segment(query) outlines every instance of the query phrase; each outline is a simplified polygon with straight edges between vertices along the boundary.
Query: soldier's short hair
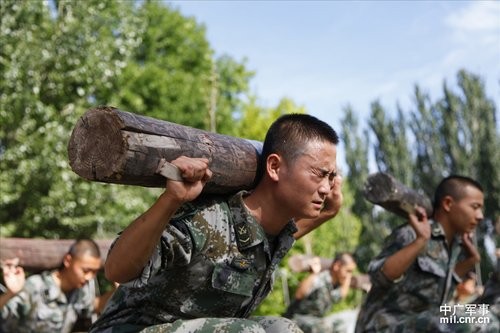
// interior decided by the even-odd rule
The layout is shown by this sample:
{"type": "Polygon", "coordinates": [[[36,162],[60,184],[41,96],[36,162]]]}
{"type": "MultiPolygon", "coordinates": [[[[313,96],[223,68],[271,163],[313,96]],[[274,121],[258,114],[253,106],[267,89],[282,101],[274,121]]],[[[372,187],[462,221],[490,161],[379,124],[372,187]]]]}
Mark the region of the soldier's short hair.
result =
{"type": "Polygon", "coordinates": [[[95,258],[100,258],[101,256],[99,247],[95,241],[91,239],[78,239],[69,247],[68,253],[74,258],[80,258],[85,255],[89,255],[95,258]]]}
{"type": "Polygon", "coordinates": [[[439,208],[444,197],[451,196],[455,200],[460,200],[465,196],[465,192],[464,188],[467,186],[472,186],[483,192],[483,189],[479,182],[469,177],[458,175],[451,175],[441,180],[435,191],[433,206],[435,212],[439,208]]]}
{"type": "Polygon", "coordinates": [[[339,262],[343,265],[344,265],[351,261],[354,262],[355,262],[354,256],[351,253],[347,252],[339,252],[335,254],[334,259],[332,263],[332,265],[337,262],[339,262]]]}
{"type": "Polygon", "coordinates": [[[335,145],[339,143],[339,138],[336,132],[331,126],[315,117],[310,115],[293,113],[294,114],[286,114],[281,116],[275,120],[268,130],[264,141],[256,177],[256,182],[259,181],[264,173],[266,161],[269,155],[276,153],[280,154],[287,162],[291,162],[299,156],[304,154],[304,148],[306,143],[314,140],[330,142],[335,145]]]}

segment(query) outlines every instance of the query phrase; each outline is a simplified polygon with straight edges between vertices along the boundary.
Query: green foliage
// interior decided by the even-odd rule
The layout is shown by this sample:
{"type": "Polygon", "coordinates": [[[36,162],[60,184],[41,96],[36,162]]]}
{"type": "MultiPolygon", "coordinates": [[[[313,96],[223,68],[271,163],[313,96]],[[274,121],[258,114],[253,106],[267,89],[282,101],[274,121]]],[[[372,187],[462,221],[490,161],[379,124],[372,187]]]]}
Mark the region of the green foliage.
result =
{"type": "Polygon", "coordinates": [[[284,114],[297,113],[305,113],[306,111],[304,107],[298,106],[288,98],[283,98],[275,108],[267,108],[257,105],[257,98],[254,96],[250,98],[249,102],[243,105],[242,114],[240,118],[237,122],[234,131],[236,136],[259,141],[264,141],[266,133],[271,124],[275,119],[284,114]]]}
{"type": "Polygon", "coordinates": [[[71,130],[79,116],[95,97],[95,93],[112,84],[113,78],[119,75],[130,51],[139,41],[135,33],[139,28],[130,6],[117,1],[109,1],[104,4],[99,1],[57,1],[55,11],[51,11],[43,1],[3,1],[1,7],[2,22],[1,27],[2,35],[1,64],[4,75],[0,81],[0,169],[0,219],[2,223],[0,231],[3,236],[41,237],[53,238],[95,234],[100,225],[107,225],[103,230],[117,231],[115,222],[134,211],[145,208],[143,204],[133,200],[127,201],[127,207],[106,207],[122,195],[118,188],[89,183],[77,178],[69,168],[66,148],[71,130]]]}
{"type": "Polygon", "coordinates": [[[241,135],[234,123],[238,123],[243,115],[245,109],[254,102],[254,98],[248,96],[249,84],[250,79],[254,77],[254,72],[247,70],[245,66],[246,60],[241,63],[239,63],[227,55],[223,55],[216,60],[211,82],[212,86],[211,89],[215,91],[215,96],[210,97],[216,102],[211,104],[211,110],[214,109],[215,117],[214,129],[210,129],[221,133],[237,137],[252,138],[249,136],[241,135]],[[249,98],[250,101],[245,100],[249,98]]]}
{"type": "Polygon", "coordinates": [[[212,52],[206,39],[204,27],[197,24],[193,18],[185,18],[178,11],[165,6],[156,1],[147,1],[137,11],[136,16],[144,27],[139,33],[140,45],[133,49],[131,57],[124,67],[123,74],[117,80],[115,85],[106,91],[102,91],[100,98],[125,110],[198,128],[207,128],[208,104],[212,58],[212,52]]]}

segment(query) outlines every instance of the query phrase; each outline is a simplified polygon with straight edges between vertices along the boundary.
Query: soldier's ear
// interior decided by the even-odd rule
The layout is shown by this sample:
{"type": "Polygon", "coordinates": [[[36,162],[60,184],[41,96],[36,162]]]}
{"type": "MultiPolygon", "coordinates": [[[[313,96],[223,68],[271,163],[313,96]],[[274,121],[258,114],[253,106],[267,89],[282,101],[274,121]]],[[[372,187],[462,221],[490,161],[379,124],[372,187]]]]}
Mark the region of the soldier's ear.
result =
{"type": "Polygon", "coordinates": [[[452,206],[453,206],[454,202],[453,198],[450,196],[446,196],[442,199],[441,203],[442,201],[441,205],[444,211],[448,212],[450,211],[452,206]]]}
{"type": "Polygon", "coordinates": [[[72,257],[70,253],[66,254],[63,258],[63,265],[65,268],[69,267],[72,261],[72,257]]]}
{"type": "Polygon", "coordinates": [[[277,154],[271,154],[267,157],[266,164],[266,169],[267,173],[272,180],[277,181],[279,180],[279,172],[282,162],[282,161],[281,157],[277,154]]]}

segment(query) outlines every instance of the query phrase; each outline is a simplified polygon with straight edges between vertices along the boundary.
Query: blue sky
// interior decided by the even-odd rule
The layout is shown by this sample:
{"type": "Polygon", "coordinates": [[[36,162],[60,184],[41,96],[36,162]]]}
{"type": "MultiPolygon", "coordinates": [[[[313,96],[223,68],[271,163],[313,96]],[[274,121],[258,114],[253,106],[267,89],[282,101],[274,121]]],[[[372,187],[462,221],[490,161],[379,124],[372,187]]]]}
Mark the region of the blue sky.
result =
{"type": "Polygon", "coordinates": [[[377,99],[390,110],[395,111],[397,102],[406,110],[413,108],[413,94],[415,83],[429,93],[433,99],[442,96],[442,87],[444,79],[455,88],[457,70],[464,68],[484,78],[488,96],[494,99],[498,116],[500,104],[500,2],[490,1],[209,1],[184,1],[168,1],[186,16],[191,16],[206,26],[208,40],[217,55],[227,54],[239,61],[246,58],[248,68],[257,72],[251,83],[253,92],[258,96],[261,106],[276,106],[281,97],[288,97],[306,108],[308,112],[328,122],[338,130],[343,108],[348,104],[365,120],[370,111],[370,103],[377,99]]]}

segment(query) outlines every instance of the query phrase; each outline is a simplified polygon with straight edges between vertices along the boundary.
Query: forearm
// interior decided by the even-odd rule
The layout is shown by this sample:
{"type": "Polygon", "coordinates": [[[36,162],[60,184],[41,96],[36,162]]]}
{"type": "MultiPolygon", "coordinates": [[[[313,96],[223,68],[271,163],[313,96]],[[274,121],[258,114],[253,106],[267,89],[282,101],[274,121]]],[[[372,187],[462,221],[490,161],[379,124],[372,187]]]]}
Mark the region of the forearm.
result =
{"type": "Polygon", "coordinates": [[[12,291],[7,290],[7,292],[2,294],[0,294],[0,309],[1,309],[7,304],[9,300],[13,298],[16,294],[11,292],[12,291]]]}
{"type": "Polygon", "coordinates": [[[420,253],[426,246],[427,240],[421,238],[417,238],[417,239],[389,257],[386,260],[381,269],[384,275],[390,280],[395,280],[402,276],[416,259],[420,253]]]}
{"type": "Polygon", "coordinates": [[[342,193],[338,190],[334,191],[327,198],[324,203],[324,205],[318,217],[310,219],[302,219],[296,220],[296,223],[298,230],[294,235],[294,239],[299,239],[308,233],[322,225],[325,222],[335,217],[338,213],[342,205],[343,199],[342,193]]]}
{"type": "Polygon", "coordinates": [[[113,288],[113,290],[108,291],[103,294],[102,295],[95,298],[94,305],[94,312],[98,314],[99,315],[101,314],[105,307],[107,302],[112,295],[116,289],[117,288],[113,288]]]}
{"type": "Polygon", "coordinates": [[[300,283],[299,286],[296,291],[295,295],[295,299],[300,300],[304,298],[309,292],[311,289],[313,285],[316,274],[312,273],[314,274],[311,274],[300,283]]]}
{"type": "Polygon", "coordinates": [[[113,246],[108,255],[105,265],[105,272],[106,278],[113,282],[124,283],[129,281],[139,276],[152,254],[164,230],[168,224],[172,216],[182,203],[170,200],[164,193],[158,199],[151,208],[130,224],[122,233],[113,246]]]}

